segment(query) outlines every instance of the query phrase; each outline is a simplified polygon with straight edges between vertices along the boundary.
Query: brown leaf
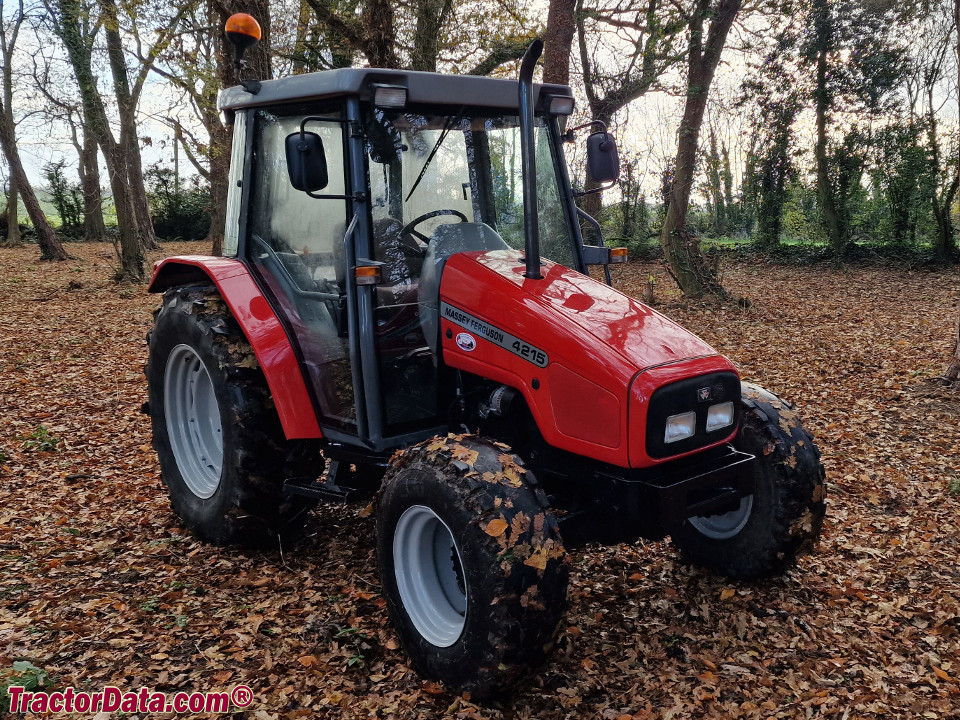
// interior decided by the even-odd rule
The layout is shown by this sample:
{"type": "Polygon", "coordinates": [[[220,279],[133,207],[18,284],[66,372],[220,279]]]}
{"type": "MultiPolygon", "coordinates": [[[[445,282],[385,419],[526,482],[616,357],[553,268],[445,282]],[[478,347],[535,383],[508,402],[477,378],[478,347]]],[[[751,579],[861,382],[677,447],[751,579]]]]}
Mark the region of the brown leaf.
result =
{"type": "Polygon", "coordinates": [[[500,517],[491,520],[484,528],[484,532],[490,536],[496,538],[502,536],[509,526],[506,520],[500,517]]]}
{"type": "Polygon", "coordinates": [[[950,675],[939,667],[935,665],[931,664],[930,666],[936,676],[943,680],[949,680],[951,679],[950,675]]]}
{"type": "Polygon", "coordinates": [[[452,449],[452,458],[472,467],[478,458],[479,456],[479,452],[469,448],[460,444],[455,444],[452,449]]]}

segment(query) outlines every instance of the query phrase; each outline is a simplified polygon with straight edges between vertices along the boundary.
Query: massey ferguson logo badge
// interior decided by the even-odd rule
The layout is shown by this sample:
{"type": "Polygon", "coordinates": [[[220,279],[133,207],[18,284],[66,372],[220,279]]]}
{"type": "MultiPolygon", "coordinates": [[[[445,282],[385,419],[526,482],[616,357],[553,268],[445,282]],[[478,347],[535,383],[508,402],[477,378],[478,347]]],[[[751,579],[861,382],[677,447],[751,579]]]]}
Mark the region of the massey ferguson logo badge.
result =
{"type": "Polygon", "coordinates": [[[459,348],[467,352],[472,352],[476,347],[476,341],[474,337],[467,333],[459,333],[456,337],[456,342],[459,348]]]}
{"type": "Polygon", "coordinates": [[[703,387],[698,389],[697,393],[698,401],[701,402],[707,402],[711,400],[712,396],[712,392],[711,387],[703,387]]]}

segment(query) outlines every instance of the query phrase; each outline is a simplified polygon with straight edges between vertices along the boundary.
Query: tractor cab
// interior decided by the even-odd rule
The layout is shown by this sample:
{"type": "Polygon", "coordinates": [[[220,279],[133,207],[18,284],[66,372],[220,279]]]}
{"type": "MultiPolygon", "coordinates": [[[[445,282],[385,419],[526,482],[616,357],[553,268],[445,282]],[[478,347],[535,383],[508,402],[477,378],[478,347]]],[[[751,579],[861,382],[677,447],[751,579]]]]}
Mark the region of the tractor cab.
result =
{"type": "MultiPolygon", "coordinates": [[[[219,104],[234,128],[234,147],[224,255],[244,261],[289,332],[324,434],[383,450],[409,443],[411,436],[429,437],[447,427],[453,387],[437,376],[444,371],[440,351],[440,276],[449,257],[460,252],[495,252],[523,266],[525,245],[522,123],[515,81],[384,70],[344,69],[263,82],[256,95],[240,87],[224,91],[219,104]]],[[[583,244],[565,161],[559,122],[573,110],[572,92],[566,86],[532,85],[531,122],[539,254],[547,260],[583,273],[587,262],[608,263],[610,250],[583,244]]]]}

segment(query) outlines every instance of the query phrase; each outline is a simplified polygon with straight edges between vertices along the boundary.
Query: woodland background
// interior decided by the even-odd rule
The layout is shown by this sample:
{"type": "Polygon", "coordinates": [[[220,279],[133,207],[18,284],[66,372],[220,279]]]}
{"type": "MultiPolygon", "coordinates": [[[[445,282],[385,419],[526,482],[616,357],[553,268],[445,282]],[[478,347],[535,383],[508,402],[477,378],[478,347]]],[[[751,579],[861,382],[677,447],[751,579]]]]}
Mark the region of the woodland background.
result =
{"type": "MultiPolygon", "coordinates": [[[[250,74],[266,79],[329,68],[365,65],[515,77],[517,60],[534,36],[545,38],[544,81],[572,83],[580,100],[574,121],[605,121],[619,135],[624,164],[619,188],[581,199],[586,210],[600,216],[609,239],[629,246],[636,257],[662,251],[675,279],[688,297],[724,292],[705,249],[739,243],[773,253],[798,243],[811,244],[838,261],[867,253],[918,254],[949,264],[957,259],[956,203],[959,181],[957,0],[680,0],[279,0],[173,0],[0,0],[2,81],[0,132],[6,166],[6,214],[0,232],[7,242],[36,241],[44,257],[65,257],[62,240],[115,241],[123,279],[143,280],[143,251],[156,249],[158,239],[207,239],[216,255],[221,242],[230,130],[222,125],[216,109],[217,91],[238,81],[221,27],[229,13],[247,10],[259,19],[265,35],[250,57],[250,74]]],[[[577,187],[592,189],[578,148],[572,149],[571,165],[577,187]]]]}

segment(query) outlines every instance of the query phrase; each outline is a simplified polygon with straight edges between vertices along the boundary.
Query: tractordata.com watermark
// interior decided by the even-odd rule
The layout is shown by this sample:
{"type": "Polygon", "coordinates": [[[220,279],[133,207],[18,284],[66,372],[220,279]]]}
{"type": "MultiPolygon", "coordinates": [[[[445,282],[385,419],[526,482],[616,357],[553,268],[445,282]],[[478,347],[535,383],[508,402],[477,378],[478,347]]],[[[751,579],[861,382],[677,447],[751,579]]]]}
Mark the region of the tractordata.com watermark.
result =
{"type": "Polygon", "coordinates": [[[18,686],[10,686],[7,691],[10,700],[9,713],[91,713],[110,712],[169,713],[226,713],[233,709],[247,708],[253,701],[253,691],[245,685],[237,685],[229,692],[180,692],[169,694],[142,688],[137,691],[122,691],[118,688],[109,686],[98,692],[78,691],[73,688],[47,693],[32,692],[18,686]]]}

